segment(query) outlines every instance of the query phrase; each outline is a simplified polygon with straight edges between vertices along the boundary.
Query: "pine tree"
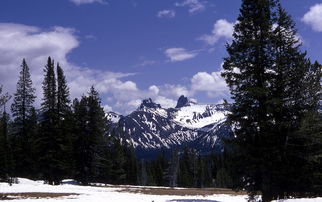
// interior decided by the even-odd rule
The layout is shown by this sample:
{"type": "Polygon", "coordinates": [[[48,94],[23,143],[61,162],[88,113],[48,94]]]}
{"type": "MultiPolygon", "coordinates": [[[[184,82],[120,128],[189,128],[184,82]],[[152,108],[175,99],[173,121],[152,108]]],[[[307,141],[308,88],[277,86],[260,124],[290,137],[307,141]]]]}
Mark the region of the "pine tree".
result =
{"type": "Polygon", "coordinates": [[[154,171],[155,175],[155,181],[157,186],[167,186],[166,181],[166,176],[167,161],[165,157],[164,151],[161,151],[154,163],[153,166],[154,171]]]}
{"type": "Polygon", "coordinates": [[[91,145],[87,131],[88,130],[87,125],[88,116],[87,111],[87,101],[86,97],[82,97],[82,98],[79,102],[77,98],[73,102],[73,109],[74,113],[73,114],[75,123],[74,134],[75,132],[74,152],[73,152],[75,164],[75,172],[74,170],[75,179],[86,185],[90,182],[90,174],[89,170],[91,166],[92,159],[92,155],[90,152],[91,145]]]}
{"type": "Polygon", "coordinates": [[[4,181],[9,183],[10,185],[12,182],[12,172],[13,166],[12,155],[10,147],[8,140],[8,119],[9,117],[4,108],[4,110],[0,122],[0,166],[0,181],[4,181]]]}
{"type": "Polygon", "coordinates": [[[3,87],[4,86],[0,85],[0,110],[2,110],[2,107],[9,101],[11,97],[8,93],[4,93],[4,95],[2,91],[3,91],[3,87]]]}
{"type": "Polygon", "coordinates": [[[44,74],[43,89],[43,101],[41,104],[41,108],[44,113],[44,119],[48,119],[48,120],[50,124],[54,124],[55,120],[55,115],[57,99],[56,90],[57,85],[56,84],[56,80],[54,68],[54,62],[49,56],[44,70],[45,76],[44,74]]]}
{"type": "Polygon", "coordinates": [[[147,186],[148,184],[148,178],[147,163],[144,159],[142,159],[140,160],[139,173],[139,185],[142,186],[147,186]]]}
{"type": "Polygon", "coordinates": [[[13,142],[15,165],[15,175],[23,177],[30,177],[32,170],[33,158],[31,152],[31,135],[30,121],[34,109],[33,106],[36,97],[35,95],[35,88],[32,87],[32,82],[29,71],[29,68],[24,58],[21,65],[22,68],[19,79],[17,83],[17,89],[14,95],[14,100],[11,106],[12,115],[14,119],[13,122],[13,142]]]}
{"type": "Polygon", "coordinates": [[[125,160],[124,167],[126,179],[126,184],[137,185],[138,183],[138,175],[137,177],[138,171],[138,164],[134,148],[127,148],[126,146],[122,146],[124,147],[125,155],[125,160]]]}
{"type": "Polygon", "coordinates": [[[11,178],[12,170],[12,166],[13,166],[11,153],[10,148],[10,146],[8,142],[8,120],[9,118],[7,113],[6,112],[5,107],[6,103],[10,100],[11,96],[7,93],[3,94],[2,89],[2,85],[0,85],[0,110],[4,109],[0,120],[0,181],[5,181],[11,183],[10,176],[11,178]]]}
{"type": "Polygon", "coordinates": [[[178,179],[178,184],[179,186],[188,187],[197,187],[199,183],[198,180],[198,173],[199,169],[198,160],[198,155],[197,155],[195,150],[185,147],[184,150],[182,157],[181,157],[179,162],[178,179]]]}
{"type": "Polygon", "coordinates": [[[57,67],[57,111],[60,118],[60,120],[66,118],[64,117],[68,116],[71,110],[70,108],[70,104],[71,102],[69,96],[69,90],[63,70],[59,64],[58,62],[57,67]]]}
{"type": "Polygon", "coordinates": [[[275,63],[272,68],[271,75],[272,80],[270,90],[272,99],[268,101],[272,137],[270,143],[273,150],[271,154],[275,155],[274,161],[271,161],[272,167],[271,173],[272,183],[272,192],[282,198],[292,195],[299,196],[305,193],[310,193],[312,189],[310,181],[310,177],[302,173],[313,173],[309,171],[305,171],[311,163],[303,156],[310,148],[312,137],[307,134],[303,134],[298,131],[302,124],[302,120],[308,112],[317,111],[317,106],[320,96],[318,95],[320,86],[320,68],[315,68],[306,57],[306,52],[302,53],[300,49],[301,45],[296,33],[295,24],[285,10],[281,6],[278,2],[276,12],[276,26],[274,33],[275,63]],[[293,176],[299,176],[295,179],[293,176]]]}
{"type": "Polygon", "coordinates": [[[47,61],[47,64],[44,69],[45,75],[43,83],[43,101],[41,104],[41,114],[40,133],[38,143],[38,147],[40,150],[38,151],[40,167],[44,179],[50,184],[60,184],[64,174],[64,165],[61,159],[62,153],[62,148],[61,139],[57,135],[58,118],[57,111],[57,89],[55,73],[54,68],[54,61],[49,57],[47,61]]]}
{"type": "Polygon", "coordinates": [[[296,35],[295,25],[277,0],[261,0],[257,1],[243,0],[242,4],[241,13],[235,26],[233,42],[226,47],[230,57],[225,58],[223,75],[230,88],[234,102],[229,119],[233,127],[235,139],[232,140],[233,151],[236,155],[233,159],[235,164],[233,176],[237,176],[240,180],[237,184],[237,188],[244,188],[250,193],[250,201],[261,191],[263,202],[278,198],[283,198],[303,192],[299,188],[299,180],[292,180],[296,176],[301,176],[301,172],[308,164],[301,156],[292,145],[302,145],[302,152],[310,146],[302,143],[297,133],[305,113],[316,106],[319,82],[312,83],[310,77],[316,74],[316,70],[311,71],[312,67],[305,53],[301,53],[299,42],[296,35]],[[300,166],[295,167],[294,162],[300,166]]]}
{"type": "MultiPolygon", "coordinates": [[[[37,179],[39,176],[39,165],[37,160],[36,162],[37,156],[37,141],[39,140],[39,136],[38,130],[39,132],[38,117],[39,117],[37,112],[35,108],[32,108],[29,116],[27,121],[27,125],[29,137],[29,141],[28,142],[30,150],[30,156],[32,157],[30,163],[31,161],[30,173],[28,173],[28,177],[32,179],[37,179]]],[[[15,165],[16,168],[16,162],[14,165],[15,165]]]]}
{"type": "Polygon", "coordinates": [[[61,67],[58,62],[56,70],[57,74],[57,105],[56,109],[57,117],[57,138],[62,146],[61,160],[64,171],[64,175],[71,175],[73,162],[71,161],[72,157],[73,137],[72,132],[73,134],[72,127],[73,121],[72,116],[71,105],[70,107],[71,102],[69,96],[69,90],[63,69],[61,67]]]}
{"type": "Polygon", "coordinates": [[[168,166],[165,172],[166,173],[165,176],[167,182],[167,186],[174,187],[176,187],[178,182],[177,183],[178,178],[179,164],[179,155],[177,150],[172,150],[171,153],[171,158],[169,162],[168,161],[168,166]]]}
{"type": "Polygon", "coordinates": [[[261,0],[257,1],[247,0],[243,0],[238,19],[238,23],[235,26],[233,35],[234,39],[231,44],[227,46],[229,57],[225,58],[223,67],[225,71],[222,75],[226,80],[231,92],[234,102],[229,119],[234,126],[234,134],[236,137],[233,142],[236,150],[234,152],[239,155],[236,168],[241,175],[240,187],[245,188],[251,195],[256,195],[259,190],[263,191],[263,201],[268,201],[266,194],[270,195],[269,191],[263,190],[262,183],[264,175],[268,170],[262,168],[263,163],[262,158],[266,152],[263,149],[263,141],[265,134],[267,119],[267,111],[266,104],[268,97],[268,86],[266,68],[272,66],[271,32],[273,24],[271,17],[271,5],[269,0],[261,0]]]}
{"type": "Polygon", "coordinates": [[[76,122],[76,127],[77,129],[75,139],[74,154],[76,155],[75,160],[75,170],[76,179],[80,181],[83,184],[87,184],[95,180],[100,174],[101,166],[102,166],[101,162],[104,155],[104,148],[106,145],[104,140],[104,136],[107,130],[107,121],[104,110],[101,106],[101,101],[98,93],[92,85],[87,97],[83,96],[80,102],[76,101],[74,105],[74,119],[76,122]]]}
{"type": "Polygon", "coordinates": [[[111,164],[112,162],[111,175],[111,180],[116,184],[123,184],[125,181],[127,176],[126,175],[125,166],[126,160],[125,155],[124,146],[122,146],[120,139],[116,138],[115,138],[113,142],[113,145],[111,149],[111,154],[112,159],[111,164]]]}

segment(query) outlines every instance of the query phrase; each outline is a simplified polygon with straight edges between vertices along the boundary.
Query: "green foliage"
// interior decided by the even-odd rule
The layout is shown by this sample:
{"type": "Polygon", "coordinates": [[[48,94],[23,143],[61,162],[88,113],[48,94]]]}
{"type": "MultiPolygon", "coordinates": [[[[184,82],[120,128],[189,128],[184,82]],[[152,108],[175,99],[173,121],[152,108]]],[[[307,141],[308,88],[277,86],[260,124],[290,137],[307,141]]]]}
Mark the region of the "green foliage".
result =
{"type": "Polygon", "coordinates": [[[235,188],[240,189],[246,189],[252,197],[261,192],[263,201],[293,196],[306,195],[313,183],[301,173],[309,168],[316,167],[308,159],[303,157],[312,146],[312,136],[298,132],[306,113],[317,110],[317,102],[321,99],[319,95],[321,74],[317,64],[312,65],[306,57],[306,53],[301,52],[300,45],[296,32],[294,23],[291,18],[281,6],[278,0],[261,0],[257,1],[243,0],[238,20],[233,35],[234,39],[231,44],[227,45],[228,56],[224,61],[224,70],[223,75],[229,87],[234,101],[229,120],[234,130],[235,139],[231,141],[232,152],[234,153],[232,166],[232,175],[235,188]]]}
{"type": "Polygon", "coordinates": [[[12,173],[13,167],[13,163],[11,149],[8,140],[8,122],[9,118],[8,114],[4,111],[0,120],[0,168],[0,181],[3,181],[11,183],[12,173]]]}
{"type": "Polygon", "coordinates": [[[26,177],[32,177],[33,172],[34,174],[33,165],[35,164],[32,152],[33,144],[33,135],[36,122],[35,111],[33,104],[36,98],[35,93],[35,88],[32,87],[32,82],[31,77],[29,72],[29,68],[24,58],[21,65],[22,69],[20,73],[19,79],[17,83],[17,88],[11,108],[13,120],[12,127],[12,133],[10,139],[12,143],[13,153],[15,161],[15,165],[14,172],[15,176],[26,177]]]}
{"type": "Polygon", "coordinates": [[[72,120],[69,97],[69,92],[63,71],[59,65],[57,65],[57,83],[54,68],[54,61],[49,57],[44,70],[45,76],[43,83],[43,91],[44,93],[41,111],[42,115],[40,123],[40,128],[36,146],[37,148],[37,156],[39,156],[39,168],[41,171],[42,177],[50,184],[60,184],[61,180],[68,174],[71,167],[70,160],[72,148],[71,124],[72,120]]]}
{"type": "Polygon", "coordinates": [[[88,96],[83,96],[80,101],[76,100],[74,102],[74,106],[75,134],[74,154],[75,156],[75,173],[76,179],[80,181],[83,184],[87,184],[95,180],[100,174],[101,160],[104,160],[104,149],[107,145],[105,143],[104,138],[107,128],[107,120],[103,108],[100,106],[101,102],[97,91],[92,86],[88,96]]]}

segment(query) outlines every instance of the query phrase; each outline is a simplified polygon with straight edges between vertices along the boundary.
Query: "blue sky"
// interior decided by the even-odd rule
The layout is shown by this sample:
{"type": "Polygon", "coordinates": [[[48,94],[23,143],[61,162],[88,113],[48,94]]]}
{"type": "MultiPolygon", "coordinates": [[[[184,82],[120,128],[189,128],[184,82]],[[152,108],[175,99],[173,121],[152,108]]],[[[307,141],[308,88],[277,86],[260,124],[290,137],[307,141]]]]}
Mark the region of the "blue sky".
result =
{"type": "MultiPolygon", "coordinates": [[[[105,110],[112,110],[124,114],[131,112],[139,105],[142,99],[150,97],[165,107],[174,106],[178,97],[183,94],[197,100],[200,103],[216,103],[223,98],[229,98],[229,92],[223,80],[220,76],[222,58],[226,56],[225,43],[231,40],[232,27],[238,15],[241,1],[237,0],[224,1],[220,0],[23,0],[1,0],[0,8],[0,83],[4,85],[4,90],[14,93],[22,58],[26,58],[32,73],[32,78],[37,89],[37,106],[41,101],[41,85],[44,65],[49,55],[62,64],[67,76],[72,98],[78,97],[87,92],[90,86],[94,85],[99,90],[105,110]]],[[[282,4],[293,17],[297,25],[299,36],[303,43],[303,50],[307,50],[309,58],[322,62],[322,0],[282,0],[282,4]]]]}

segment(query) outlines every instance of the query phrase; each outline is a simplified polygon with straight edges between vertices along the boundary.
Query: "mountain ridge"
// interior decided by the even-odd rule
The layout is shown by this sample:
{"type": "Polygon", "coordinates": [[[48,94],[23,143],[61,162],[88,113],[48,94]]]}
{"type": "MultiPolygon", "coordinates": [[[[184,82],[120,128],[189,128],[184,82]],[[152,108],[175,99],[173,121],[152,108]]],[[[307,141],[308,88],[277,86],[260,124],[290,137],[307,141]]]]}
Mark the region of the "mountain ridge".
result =
{"type": "Polygon", "coordinates": [[[226,122],[229,106],[226,104],[198,104],[181,95],[175,108],[164,108],[159,104],[153,102],[151,98],[143,100],[140,106],[134,111],[128,115],[124,116],[111,112],[107,113],[107,117],[111,122],[110,132],[113,131],[124,143],[133,147],[137,151],[154,153],[161,150],[181,149],[187,146],[195,149],[202,153],[210,153],[216,151],[222,151],[224,147],[223,138],[229,138],[230,128],[226,122]]]}

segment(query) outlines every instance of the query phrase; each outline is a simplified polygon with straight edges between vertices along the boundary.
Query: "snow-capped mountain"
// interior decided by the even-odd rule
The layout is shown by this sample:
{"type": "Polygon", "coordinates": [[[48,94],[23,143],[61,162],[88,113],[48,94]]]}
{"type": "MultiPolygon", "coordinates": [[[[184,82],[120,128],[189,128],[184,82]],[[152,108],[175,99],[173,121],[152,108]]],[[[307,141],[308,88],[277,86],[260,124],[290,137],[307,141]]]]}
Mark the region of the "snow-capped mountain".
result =
{"type": "Polygon", "coordinates": [[[181,95],[175,108],[162,108],[160,104],[155,103],[150,99],[144,100],[137,110],[126,116],[121,116],[114,113],[108,113],[108,116],[114,124],[111,128],[123,141],[140,151],[179,148],[187,146],[195,148],[203,152],[210,152],[214,150],[220,151],[223,147],[223,138],[228,136],[230,129],[226,123],[226,118],[228,106],[223,104],[211,105],[200,105],[181,95]]]}
{"type": "Polygon", "coordinates": [[[113,123],[118,123],[118,122],[122,116],[123,115],[120,115],[114,112],[108,112],[107,115],[107,119],[113,123]]]}

